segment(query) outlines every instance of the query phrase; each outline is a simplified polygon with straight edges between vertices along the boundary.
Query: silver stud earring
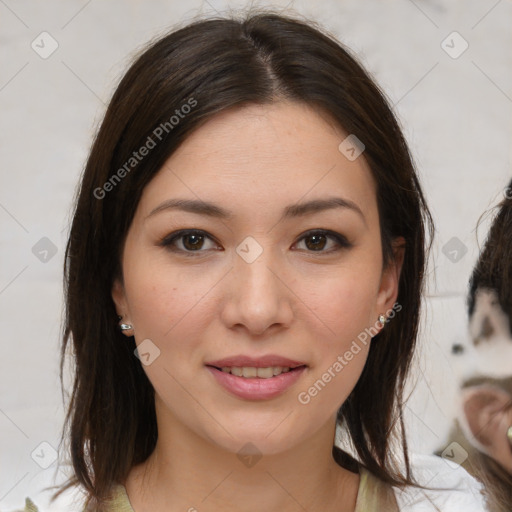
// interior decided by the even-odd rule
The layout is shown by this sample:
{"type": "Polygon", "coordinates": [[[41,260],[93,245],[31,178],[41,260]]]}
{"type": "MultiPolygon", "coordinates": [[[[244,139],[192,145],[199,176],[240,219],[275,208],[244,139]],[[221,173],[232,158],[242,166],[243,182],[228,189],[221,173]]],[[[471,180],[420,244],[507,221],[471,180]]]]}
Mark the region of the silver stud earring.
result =
{"type": "MultiPolygon", "coordinates": [[[[131,324],[121,323],[120,325],[119,323],[119,328],[121,331],[125,331],[133,329],[133,327],[131,324]]],[[[121,320],[122,318],[123,317],[118,315],[118,319],[121,320]]]]}
{"type": "Polygon", "coordinates": [[[385,326],[386,318],[384,315],[379,315],[378,320],[382,327],[384,327],[385,326]]]}

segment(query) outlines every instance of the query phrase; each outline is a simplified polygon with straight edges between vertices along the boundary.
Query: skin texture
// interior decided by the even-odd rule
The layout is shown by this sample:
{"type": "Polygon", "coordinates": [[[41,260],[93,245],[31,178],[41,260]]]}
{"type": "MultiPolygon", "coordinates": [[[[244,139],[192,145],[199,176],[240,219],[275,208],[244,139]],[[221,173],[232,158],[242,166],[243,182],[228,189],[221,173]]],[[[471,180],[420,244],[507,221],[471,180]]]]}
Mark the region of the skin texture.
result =
{"type": "Polygon", "coordinates": [[[383,271],[376,189],[371,172],[362,155],[351,163],[337,148],[347,135],[324,115],[304,104],[283,102],[264,106],[253,105],[219,114],[189,136],[146,187],[126,239],[122,258],[123,282],[116,281],[111,293],[124,322],[131,324],[137,345],[149,338],[161,353],[145,370],[154,387],[159,436],[155,451],[143,465],[133,468],[125,485],[135,511],[189,510],[192,506],[201,511],[305,510],[354,510],[360,477],[338,466],[332,458],[336,413],[357,382],[367,358],[369,343],[306,405],[299,403],[297,394],[308,389],[345,352],[364,329],[375,326],[378,315],[390,310],[396,302],[403,250],[396,250],[396,263],[383,271]],[[268,400],[244,400],[233,396],[219,386],[205,366],[206,362],[238,354],[257,356],[276,354],[306,363],[308,368],[299,380],[282,395],[268,400]],[[151,211],[170,198],[207,200],[233,212],[233,218],[223,220],[178,210],[163,210],[150,216],[151,211]],[[365,218],[348,208],[337,208],[280,221],[285,206],[338,195],[357,204],[365,218]],[[180,229],[200,229],[209,236],[190,257],[195,241],[183,236],[173,243],[180,253],[159,245],[160,240],[180,229]],[[250,264],[235,251],[248,235],[255,239],[263,252],[250,264]],[[334,238],[303,238],[305,231],[324,228],[344,235],[353,247],[341,248],[334,238]],[[248,468],[236,454],[250,441],[263,457],[248,468]]]}

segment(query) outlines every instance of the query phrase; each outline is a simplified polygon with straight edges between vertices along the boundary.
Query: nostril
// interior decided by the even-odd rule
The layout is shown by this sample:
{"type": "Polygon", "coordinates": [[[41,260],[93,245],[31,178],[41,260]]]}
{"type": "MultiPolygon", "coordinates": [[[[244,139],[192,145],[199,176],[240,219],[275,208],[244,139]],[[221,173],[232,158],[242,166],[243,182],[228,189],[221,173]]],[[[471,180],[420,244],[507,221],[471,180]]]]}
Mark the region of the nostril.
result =
{"type": "Polygon", "coordinates": [[[452,347],[451,352],[456,355],[458,354],[462,354],[464,351],[465,350],[463,345],[456,343],[458,344],[453,344],[452,347]]]}

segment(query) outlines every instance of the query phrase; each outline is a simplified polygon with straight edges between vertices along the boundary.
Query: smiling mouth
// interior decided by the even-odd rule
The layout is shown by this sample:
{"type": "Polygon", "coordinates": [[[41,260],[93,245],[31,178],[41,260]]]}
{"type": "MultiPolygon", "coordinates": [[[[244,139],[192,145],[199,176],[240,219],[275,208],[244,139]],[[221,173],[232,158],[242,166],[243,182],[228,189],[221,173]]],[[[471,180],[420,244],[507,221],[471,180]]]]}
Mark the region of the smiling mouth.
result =
{"type": "Polygon", "coordinates": [[[267,367],[218,367],[207,365],[224,373],[228,373],[238,377],[249,378],[269,379],[270,378],[276,377],[284,373],[293,372],[306,367],[306,365],[299,366],[290,368],[290,367],[273,366],[267,367]]]}

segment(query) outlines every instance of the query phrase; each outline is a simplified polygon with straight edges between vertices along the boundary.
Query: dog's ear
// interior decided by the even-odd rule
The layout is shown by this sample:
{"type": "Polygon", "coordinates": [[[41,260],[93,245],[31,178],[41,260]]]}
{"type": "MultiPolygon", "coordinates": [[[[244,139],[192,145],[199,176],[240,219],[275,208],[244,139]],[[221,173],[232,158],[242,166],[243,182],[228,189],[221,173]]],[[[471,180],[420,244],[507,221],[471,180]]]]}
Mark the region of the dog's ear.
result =
{"type": "Polygon", "coordinates": [[[510,339],[511,335],[509,325],[509,319],[501,307],[495,290],[484,288],[478,288],[475,294],[475,307],[470,320],[469,328],[472,339],[475,345],[486,342],[495,337],[503,339],[510,339]]]}
{"type": "Polygon", "coordinates": [[[512,423],[512,396],[504,390],[491,384],[466,387],[461,390],[462,398],[461,416],[458,421],[468,442],[480,451],[494,459],[508,471],[512,472],[512,448],[507,437],[507,431],[512,423]]]}

